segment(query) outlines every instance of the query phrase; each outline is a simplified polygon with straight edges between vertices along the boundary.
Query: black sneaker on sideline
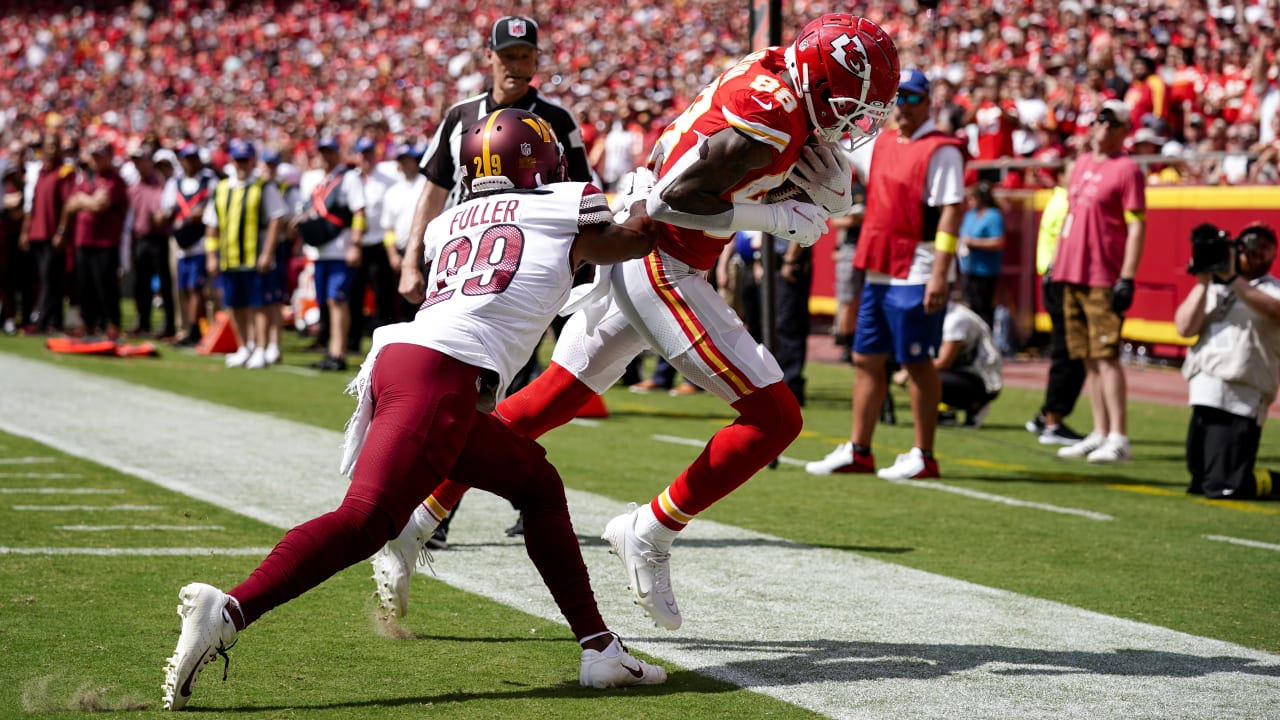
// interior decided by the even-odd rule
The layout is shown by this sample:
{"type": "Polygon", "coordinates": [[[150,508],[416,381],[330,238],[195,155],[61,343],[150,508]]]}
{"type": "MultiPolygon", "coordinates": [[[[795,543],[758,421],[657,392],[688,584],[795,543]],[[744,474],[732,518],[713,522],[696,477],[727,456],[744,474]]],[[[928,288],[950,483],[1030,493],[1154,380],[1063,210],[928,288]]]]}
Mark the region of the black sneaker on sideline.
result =
{"type": "Polygon", "coordinates": [[[1046,445],[1071,445],[1077,443],[1085,437],[1072,429],[1064,423],[1053,426],[1046,426],[1039,436],[1039,443],[1046,445]]]}
{"type": "Polygon", "coordinates": [[[310,364],[310,368],[323,371],[344,371],[348,369],[347,361],[344,358],[327,355],[321,360],[310,364]]]}
{"type": "Polygon", "coordinates": [[[1045,423],[1043,415],[1037,414],[1033,419],[1026,422],[1025,424],[1025,428],[1028,432],[1039,435],[1045,430],[1045,423]]]}
{"type": "Polygon", "coordinates": [[[891,393],[886,393],[885,398],[882,404],[879,421],[883,424],[890,425],[896,425],[896,412],[891,393]]]}

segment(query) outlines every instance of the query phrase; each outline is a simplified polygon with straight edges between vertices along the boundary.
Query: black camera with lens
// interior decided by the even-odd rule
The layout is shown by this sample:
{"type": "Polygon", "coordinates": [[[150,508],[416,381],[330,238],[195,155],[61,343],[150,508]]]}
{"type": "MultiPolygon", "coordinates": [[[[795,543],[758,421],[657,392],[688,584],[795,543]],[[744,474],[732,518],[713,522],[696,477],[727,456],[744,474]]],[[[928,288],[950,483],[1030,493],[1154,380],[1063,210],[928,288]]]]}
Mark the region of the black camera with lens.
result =
{"type": "Polygon", "coordinates": [[[1232,250],[1240,248],[1240,243],[1227,232],[1209,223],[1202,223],[1194,228],[1191,233],[1192,255],[1187,270],[1191,274],[1235,272],[1232,250]]]}
{"type": "Polygon", "coordinates": [[[1277,241],[1275,231],[1267,225],[1255,223],[1248,226],[1234,239],[1229,233],[1209,223],[1203,223],[1194,228],[1191,233],[1192,257],[1187,268],[1188,273],[1240,273],[1239,254],[1256,251],[1260,245],[1275,246],[1277,241]]]}

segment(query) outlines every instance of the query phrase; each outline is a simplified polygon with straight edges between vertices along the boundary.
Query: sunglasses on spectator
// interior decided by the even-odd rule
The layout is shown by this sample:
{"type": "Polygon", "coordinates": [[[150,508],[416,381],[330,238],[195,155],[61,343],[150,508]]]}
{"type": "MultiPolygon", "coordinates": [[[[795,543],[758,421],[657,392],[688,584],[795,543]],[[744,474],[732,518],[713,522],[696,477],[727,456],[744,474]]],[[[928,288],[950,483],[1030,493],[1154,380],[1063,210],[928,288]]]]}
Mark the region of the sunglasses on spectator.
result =
{"type": "Polygon", "coordinates": [[[1093,120],[1093,125],[1106,124],[1109,129],[1113,129],[1126,126],[1125,122],[1112,116],[1099,116],[1093,120]]]}
{"type": "Polygon", "coordinates": [[[918,106],[923,103],[927,99],[924,94],[911,92],[901,92],[897,94],[896,105],[918,106]]]}

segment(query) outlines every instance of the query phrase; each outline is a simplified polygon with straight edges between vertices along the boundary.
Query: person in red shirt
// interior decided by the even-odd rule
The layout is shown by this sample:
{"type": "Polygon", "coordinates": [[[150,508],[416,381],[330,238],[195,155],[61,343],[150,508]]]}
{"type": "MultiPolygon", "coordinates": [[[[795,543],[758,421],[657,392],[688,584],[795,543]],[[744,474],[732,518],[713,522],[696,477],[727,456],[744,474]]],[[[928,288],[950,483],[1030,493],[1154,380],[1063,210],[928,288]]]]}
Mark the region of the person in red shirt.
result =
{"type": "Polygon", "coordinates": [[[55,233],[55,242],[61,243],[67,232],[74,232],[76,276],[81,303],[81,314],[86,334],[104,333],[111,337],[118,336],[121,318],[119,276],[121,266],[119,252],[129,204],[126,185],[113,164],[114,151],[110,144],[99,141],[90,148],[88,163],[90,172],[76,188],[64,207],[61,223],[55,233]]]}
{"type": "Polygon", "coordinates": [[[1145,118],[1149,115],[1168,122],[1168,89],[1163,79],[1154,72],[1154,61],[1146,56],[1137,54],[1132,61],[1131,70],[1133,78],[1125,96],[1125,102],[1130,108],[1130,127],[1143,127],[1145,118]]]}
{"type": "Polygon", "coordinates": [[[38,287],[32,323],[35,332],[62,331],[64,322],[63,306],[66,246],[61,236],[55,238],[66,202],[72,196],[76,179],[73,165],[64,163],[61,137],[56,133],[48,133],[42,138],[41,147],[42,164],[32,195],[30,212],[26,215],[19,240],[20,246],[29,251],[35,267],[38,287]]]}
{"type": "Polygon", "coordinates": [[[1064,221],[1053,267],[1053,281],[1064,284],[1062,303],[1065,335],[1070,358],[1084,358],[1095,429],[1081,441],[1058,450],[1061,458],[1084,458],[1098,464],[1131,459],[1126,424],[1126,382],[1119,356],[1123,316],[1132,303],[1135,277],[1145,241],[1145,182],[1141,168],[1122,151],[1130,127],[1131,109],[1121,101],[1109,100],[1102,105],[1091,131],[1092,151],[1077,157],[1068,186],[1069,213],[1064,221]]]}
{"type": "MultiPolygon", "coordinates": [[[[977,128],[977,161],[990,161],[1013,157],[1013,133],[1020,125],[1016,107],[1011,98],[1002,97],[1003,77],[997,73],[991,73],[982,77],[974,95],[975,103],[965,119],[965,124],[974,124],[977,128]]],[[[1000,183],[1002,172],[1000,168],[986,168],[977,172],[977,179],[995,183],[1000,183]]]]}

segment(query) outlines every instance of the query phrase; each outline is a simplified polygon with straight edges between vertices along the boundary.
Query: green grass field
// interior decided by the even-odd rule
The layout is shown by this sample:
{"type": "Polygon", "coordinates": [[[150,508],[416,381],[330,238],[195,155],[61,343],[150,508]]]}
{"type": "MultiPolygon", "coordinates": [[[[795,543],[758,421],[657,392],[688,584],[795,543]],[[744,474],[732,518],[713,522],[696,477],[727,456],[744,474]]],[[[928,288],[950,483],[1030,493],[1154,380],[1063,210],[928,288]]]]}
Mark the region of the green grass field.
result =
{"type": "MultiPolygon", "coordinates": [[[[1021,428],[1041,399],[1037,393],[1008,388],[980,431],[943,427],[937,446],[946,486],[981,494],[967,496],[862,477],[813,478],[791,463],[766,471],[703,515],[707,519],[988,586],[1275,653],[1280,651],[1280,552],[1205,539],[1213,535],[1280,545],[1280,503],[1211,502],[1186,496],[1182,448],[1188,412],[1185,408],[1130,403],[1135,462],[1106,468],[1062,461],[1021,428]],[[984,496],[1108,514],[1114,520],[1092,523],[1070,515],[1007,507],[984,496]]],[[[31,716],[92,709],[158,711],[162,664],[177,637],[176,591],[197,566],[200,579],[229,585],[249,572],[281,531],[15,435],[0,434],[0,548],[243,547],[248,554],[192,557],[0,554],[0,716],[31,716]],[[223,531],[178,537],[172,532],[132,529],[104,532],[64,529],[77,524],[222,526],[223,531]],[[160,506],[164,509],[106,513],[17,510],[20,505],[52,504],[160,506]],[[13,492],[38,485],[121,491],[94,495],[44,497],[13,492]],[[75,476],[34,479],[21,475],[32,472],[75,476]],[[13,463],[34,456],[51,462],[13,463]]],[[[387,639],[370,622],[367,570],[358,565],[253,626],[253,639],[232,653],[229,683],[221,683],[217,662],[204,673],[191,708],[198,712],[234,709],[238,717],[529,717],[600,718],[810,717],[803,709],[677,668],[664,687],[606,693],[583,690],[576,684],[577,650],[563,627],[429,579],[415,579],[415,591],[431,597],[404,621],[407,639],[387,639]]],[[[656,435],[703,440],[733,417],[714,397],[635,396],[617,388],[605,396],[612,417],[592,428],[569,425],[542,439],[569,487],[624,501],[644,500],[663,487],[699,449],[655,440],[656,435]]],[[[0,351],[337,431],[350,413],[351,400],[340,392],[349,375],[318,374],[304,369],[314,357],[286,347],[285,366],[262,372],[224,370],[219,359],[165,350],[162,357],[126,360],[52,355],[34,338],[4,338],[0,351]]],[[[816,460],[848,434],[848,367],[813,364],[804,432],[785,457],[816,460]]],[[[911,444],[908,425],[879,429],[875,448],[882,465],[911,444]]],[[[1280,433],[1274,423],[1264,430],[1261,462],[1280,468],[1280,433]]],[[[899,390],[900,417],[910,417],[899,390]]]]}

